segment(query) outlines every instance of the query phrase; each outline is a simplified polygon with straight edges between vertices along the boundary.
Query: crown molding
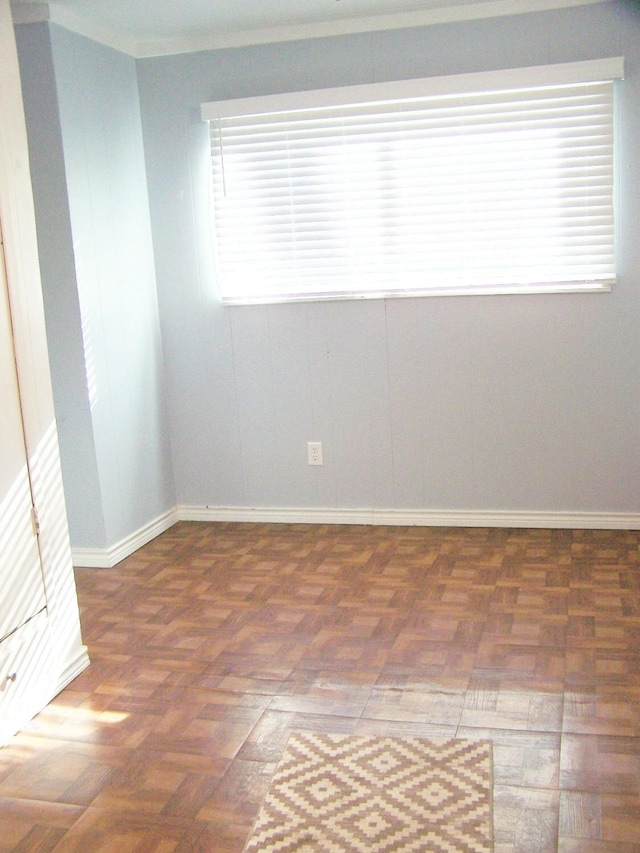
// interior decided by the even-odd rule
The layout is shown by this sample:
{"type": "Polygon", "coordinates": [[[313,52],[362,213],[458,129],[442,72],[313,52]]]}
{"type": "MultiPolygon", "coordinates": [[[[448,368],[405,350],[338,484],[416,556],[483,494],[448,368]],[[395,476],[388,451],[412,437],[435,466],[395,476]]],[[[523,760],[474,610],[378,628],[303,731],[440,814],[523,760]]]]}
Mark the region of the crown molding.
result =
{"type": "Polygon", "coordinates": [[[474,3],[448,4],[419,11],[353,18],[303,24],[288,24],[268,28],[207,32],[184,38],[139,42],[136,54],[138,58],[282,42],[399,29],[404,29],[542,11],[579,6],[593,5],[614,0],[482,0],[474,3]]]}
{"type": "Polygon", "coordinates": [[[12,0],[11,5],[12,18],[14,25],[45,22],[50,20],[49,4],[42,2],[15,2],[12,0]]]}
{"type": "Polygon", "coordinates": [[[138,39],[134,36],[97,23],[56,4],[18,0],[11,3],[14,23],[21,24],[48,21],[136,58],[144,58],[255,45],[425,26],[607,3],[615,0],[480,0],[476,2],[445,2],[441,5],[418,11],[342,19],[302,24],[288,24],[253,29],[209,30],[182,37],[138,39]]]}
{"type": "Polygon", "coordinates": [[[35,23],[50,22],[70,31],[135,58],[138,58],[139,44],[135,39],[112,28],[100,25],[95,22],[57,6],[42,2],[31,2],[31,0],[12,0],[11,7],[13,21],[16,26],[35,23]]]}

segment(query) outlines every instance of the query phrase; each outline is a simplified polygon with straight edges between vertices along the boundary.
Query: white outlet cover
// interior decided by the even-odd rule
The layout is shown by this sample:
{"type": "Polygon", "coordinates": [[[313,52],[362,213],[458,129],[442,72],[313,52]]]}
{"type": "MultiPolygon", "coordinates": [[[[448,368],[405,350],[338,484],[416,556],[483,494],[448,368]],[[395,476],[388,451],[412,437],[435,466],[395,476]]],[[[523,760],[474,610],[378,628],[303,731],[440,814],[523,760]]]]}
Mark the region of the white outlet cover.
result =
{"type": "Polygon", "coordinates": [[[323,465],[323,459],[322,442],[307,442],[307,449],[308,465],[320,466],[323,465]]]}

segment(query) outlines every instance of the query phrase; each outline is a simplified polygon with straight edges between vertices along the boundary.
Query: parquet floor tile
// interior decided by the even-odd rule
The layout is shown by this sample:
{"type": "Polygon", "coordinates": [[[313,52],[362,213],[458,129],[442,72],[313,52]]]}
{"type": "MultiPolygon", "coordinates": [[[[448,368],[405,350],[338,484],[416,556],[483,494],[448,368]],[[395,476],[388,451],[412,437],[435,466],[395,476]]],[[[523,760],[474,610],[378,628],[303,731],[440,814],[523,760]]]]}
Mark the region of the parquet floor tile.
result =
{"type": "Polygon", "coordinates": [[[295,729],[341,733],[488,738],[494,743],[494,853],[640,853],[640,533],[631,531],[404,528],[355,526],[179,523],[113,569],[76,571],[82,626],[93,664],[0,752],[0,851],[109,853],[135,851],[240,853],[290,732],[295,729]]]}

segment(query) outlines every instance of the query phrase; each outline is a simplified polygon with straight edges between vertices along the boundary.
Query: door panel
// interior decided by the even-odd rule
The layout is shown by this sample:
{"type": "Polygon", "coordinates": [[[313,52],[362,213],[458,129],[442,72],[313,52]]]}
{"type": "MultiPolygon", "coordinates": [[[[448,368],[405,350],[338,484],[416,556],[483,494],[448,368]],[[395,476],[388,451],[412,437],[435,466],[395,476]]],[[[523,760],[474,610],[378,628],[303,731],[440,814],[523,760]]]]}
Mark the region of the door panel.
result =
{"type": "Polygon", "coordinates": [[[0,235],[0,640],[22,625],[46,606],[46,600],[38,544],[33,521],[31,489],[28,470],[14,352],[10,311],[7,290],[4,257],[0,235]]]}
{"type": "Polygon", "coordinates": [[[42,611],[27,623],[19,628],[0,644],[0,745],[6,743],[15,732],[38,712],[50,700],[52,693],[52,669],[55,657],[48,626],[47,611],[42,611]]]}

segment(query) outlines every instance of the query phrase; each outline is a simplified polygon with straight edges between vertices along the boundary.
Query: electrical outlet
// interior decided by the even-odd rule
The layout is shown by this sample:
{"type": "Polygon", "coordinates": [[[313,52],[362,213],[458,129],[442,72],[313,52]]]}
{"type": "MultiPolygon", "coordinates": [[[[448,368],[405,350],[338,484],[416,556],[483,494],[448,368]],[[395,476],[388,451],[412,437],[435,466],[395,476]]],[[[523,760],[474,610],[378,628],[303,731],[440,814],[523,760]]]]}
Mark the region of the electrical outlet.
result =
{"type": "Polygon", "coordinates": [[[308,464],[314,466],[323,466],[323,459],[322,442],[311,441],[307,443],[307,448],[308,464]]]}

